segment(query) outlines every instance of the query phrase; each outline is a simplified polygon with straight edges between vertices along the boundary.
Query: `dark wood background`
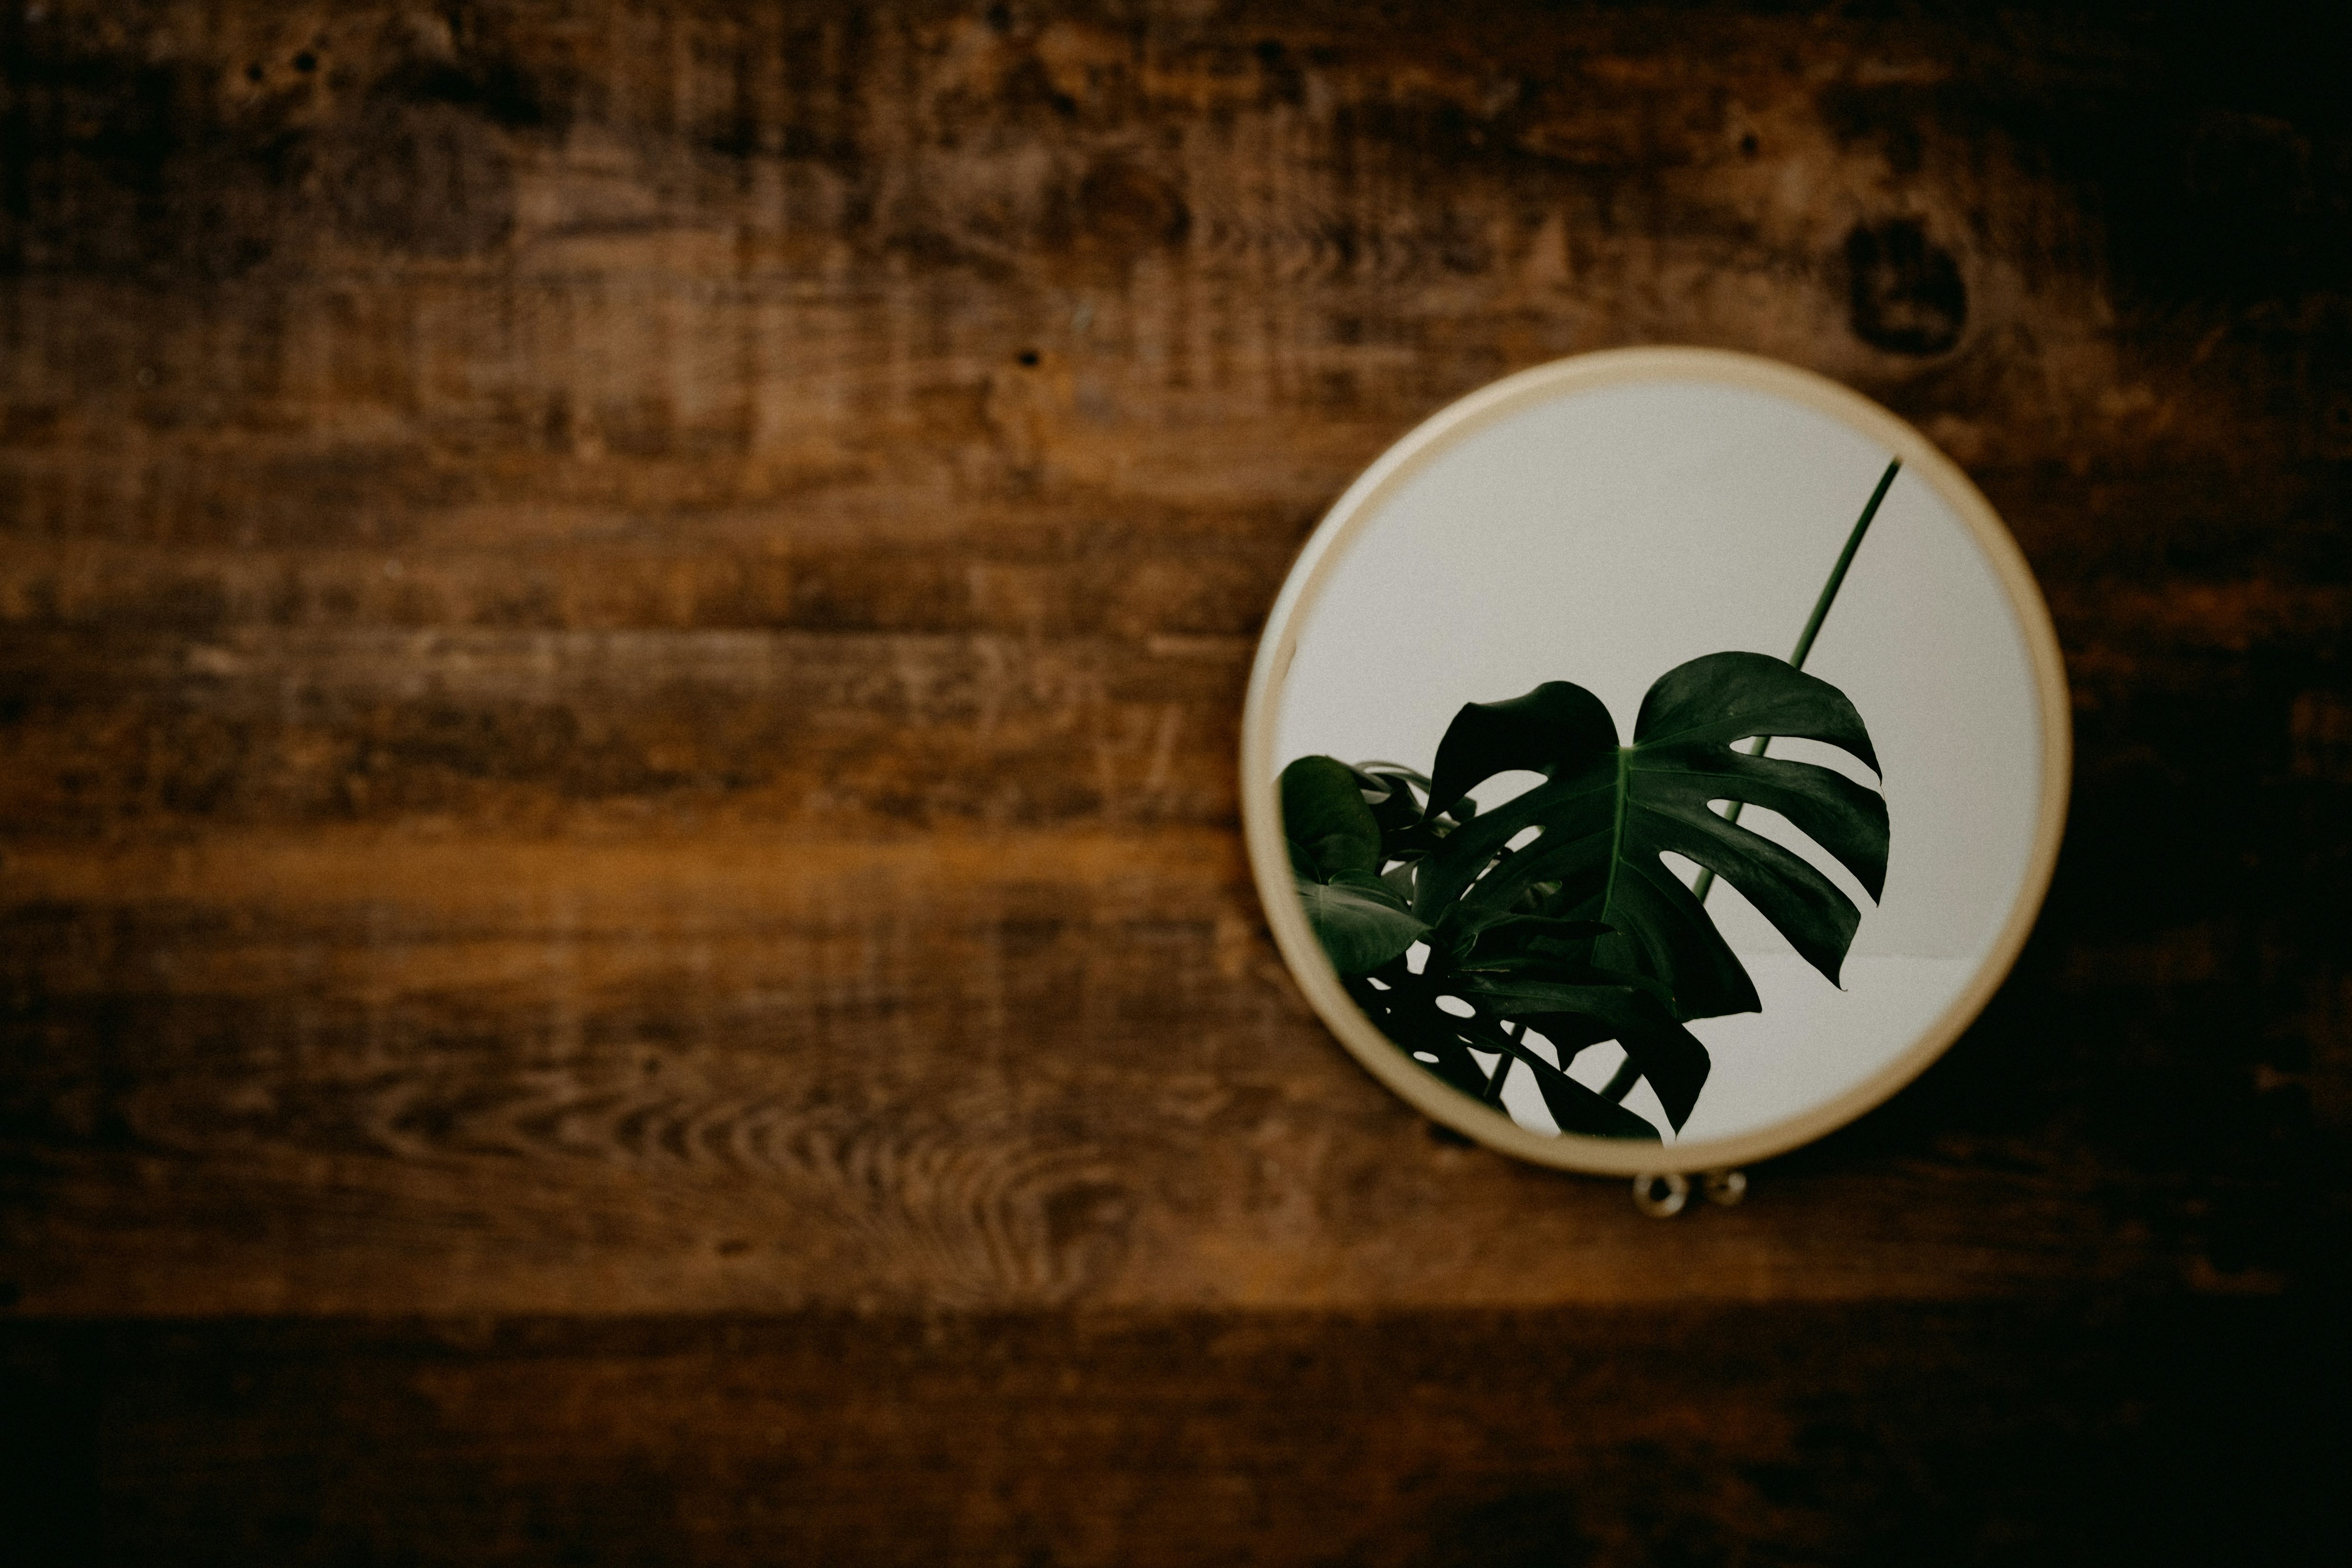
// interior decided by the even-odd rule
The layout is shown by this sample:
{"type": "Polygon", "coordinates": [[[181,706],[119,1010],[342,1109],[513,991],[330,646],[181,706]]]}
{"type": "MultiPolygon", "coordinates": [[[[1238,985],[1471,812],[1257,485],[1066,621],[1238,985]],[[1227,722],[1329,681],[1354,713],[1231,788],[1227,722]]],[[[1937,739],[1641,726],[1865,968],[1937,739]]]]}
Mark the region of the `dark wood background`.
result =
{"type": "Polygon", "coordinates": [[[2223,7],[1293,5],[11,5],[0,44],[0,1532],[36,1561],[124,1563],[1680,1564],[2247,1562],[2343,1550],[2352,1106],[2347,503],[2352,497],[2352,122],[2342,34],[2223,7]],[[1357,468],[1431,410],[1500,374],[1570,353],[1653,341],[1718,344],[1794,360],[1888,402],[1961,460],[2006,515],[2045,585],[2069,661],[2081,754],[2071,833],[2048,912],[2012,983],[1944,1063],[1863,1123],[1756,1172],[1748,1205],[1653,1223],[1612,1183],[1526,1169],[1437,1134],[1350,1064],[1300,1003],[1264,931],[1238,847],[1234,751],[1252,640],[1297,545],[1357,468]]]}

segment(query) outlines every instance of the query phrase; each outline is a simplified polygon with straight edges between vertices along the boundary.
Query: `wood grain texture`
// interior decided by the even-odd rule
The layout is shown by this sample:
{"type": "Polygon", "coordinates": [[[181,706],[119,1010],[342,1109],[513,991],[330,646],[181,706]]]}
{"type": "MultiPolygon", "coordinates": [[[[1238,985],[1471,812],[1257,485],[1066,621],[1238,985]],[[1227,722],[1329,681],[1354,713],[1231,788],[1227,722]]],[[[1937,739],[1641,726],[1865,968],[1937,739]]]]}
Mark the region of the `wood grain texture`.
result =
{"type": "Polygon", "coordinates": [[[2326,1323],[2352,1253],[2352,963],[2339,906],[2351,843],[2352,147],[2336,31],[2178,8],[1116,5],[24,5],[0,14],[0,1298],[10,1386],[57,1437],[0,1465],[58,1510],[60,1561],[1652,1562],[2090,1561],[2083,1543],[2129,1538],[2154,1562],[2326,1540],[2321,1481],[2346,1449],[2326,1323]],[[1527,1170],[1433,1136],[1327,1039],[1279,969],[1240,862],[1233,752],[1252,640],[1297,545],[1353,473],[1426,414],[1493,378],[1571,352],[1663,341],[1777,354],[1885,400],[1963,463],[2011,522],[2050,596],[2072,676],[2080,763],[2069,839],[2045,919],[2010,986],[1943,1063],[1864,1123],[1756,1172],[1750,1204],[1655,1226],[1610,1184],[1527,1170]],[[2179,1507],[2205,1477],[2249,1535],[2179,1507]]]}
{"type": "Polygon", "coordinates": [[[2095,1279],[2288,1280],[2308,1221],[2341,1226],[2347,975],[2305,886],[2341,867],[2344,368],[2334,283],[2171,278],[2121,167],[2168,135],[2205,223],[2301,136],[2284,200],[2324,256],[2346,250],[2340,140],[2162,97],[2164,59],[2127,34],[1648,13],[1486,19],[826,8],[215,12],[160,5],[17,17],[13,28],[0,645],[10,1052],[9,1279],[44,1311],[657,1311],[837,1305],[1350,1304],[1976,1295],[2095,1279]],[[1881,1131],[1792,1170],[1756,1211],[1664,1233],[1637,1224],[1618,1195],[1434,1145],[1333,1050],[1279,974],[1237,862],[1232,752],[1249,637],[1304,530],[1357,467],[1445,398],[1554,354],[1652,338],[1732,344],[1806,363],[1891,401],[1975,468],[2044,576],[2073,663],[2084,742],[2078,817],[2047,931],[2005,1005],[1881,1131]]]}
{"type": "Polygon", "coordinates": [[[1366,1568],[1646,1568],[1661,1563],[2171,1564],[2326,1559],[2347,1521],[2331,1457],[2302,1437],[2333,1413],[2310,1363],[2282,1352],[2270,1304],[2211,1300],[2122,1310],[1988,1305],[1591,1311],[1202,1315],[510,1321],[497,1326],[294,1322],[39,1328],[18,1336],[0,1383],[47,1433],[6,1471],[47,1487],[17,1518],[64,1563],[630,1563],[1328,1564],[1366,1568]]]}

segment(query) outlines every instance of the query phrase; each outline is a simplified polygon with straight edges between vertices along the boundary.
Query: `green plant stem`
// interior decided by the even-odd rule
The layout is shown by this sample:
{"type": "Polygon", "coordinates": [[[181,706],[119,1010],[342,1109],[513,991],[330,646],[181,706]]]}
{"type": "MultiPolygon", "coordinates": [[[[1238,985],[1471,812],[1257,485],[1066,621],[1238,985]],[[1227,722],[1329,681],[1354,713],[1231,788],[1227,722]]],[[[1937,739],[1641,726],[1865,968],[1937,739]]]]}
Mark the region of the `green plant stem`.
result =
{"type": "MultiPolygon", "coordinates": [[[[1860,546],[1902,465],[1900,457],[1891,459],[1849,535],[1816,601],[1789,661],[1793,668],[1801,669],[1860,546]]],[[[1703,903],[1709,894],[1716,879],[1713,869],[1704,869],[1693,887],[1694,896],[1703,903]]],[[[1763,755],[1772,737],[1758,736],[1748,750],[1748,755],[1763,755]]],[[[1744,803],[1733,800],[1725,815],[1727,822],[1738,822],[1744,803]]]]}
{"type": "MultiPolygon", "coordinates": [[[[1514,1053],[1506,1050],[1491,1074],[1482,1097],[1486,1104],[1500,1106],[1502,1092],[1517,1058],[1514,1053]]],[[[1518,1040],[1525,1026],[1517,1022],[1505,1022],[1501,1027],[1507,1037],[1514,1041],[1518,1040]]]]}
{"type": "Polygon", "coordinates": [[[1609,1101],[1621,1103],[1641,1077],[1640,1069],[1633,1057],[1629,1053],[1600,1092],[1609,1101]]]}
{"type": "MultiPolygon", "coordinates": [[[[1853,526],[1821,592],[1789,660],[1792,668],[1801,669],[1861,544],[1903,464],[1899,457],[1891,459],[1853,526]]],[[[1601,1091],[1604,1099],[1621,1103],[1641,1076],[1630,1055],[1601,1091]]],[[[1691,889],[1701,904],[1707,899],[1717,877],[1712,868],[1704,868],[1691,889]]],[[[1758,736],[1748,750],[1749,756],[1763,755],[1772,737],[1758,736]]],[[[1724,816],[1727,822],[1738,822],[1744,803],[1734,800],[1724,816]]]]}

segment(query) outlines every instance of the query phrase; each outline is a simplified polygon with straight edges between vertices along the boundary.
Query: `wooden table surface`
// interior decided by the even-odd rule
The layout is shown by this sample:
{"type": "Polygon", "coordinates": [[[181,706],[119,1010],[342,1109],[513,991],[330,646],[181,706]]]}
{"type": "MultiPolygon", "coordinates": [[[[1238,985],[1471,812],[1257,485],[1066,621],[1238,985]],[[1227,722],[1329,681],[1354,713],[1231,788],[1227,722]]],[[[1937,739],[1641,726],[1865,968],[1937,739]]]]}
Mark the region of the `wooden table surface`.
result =
{"type": "Polygon", "coordinates": [[[57,1563],[1747,1564],[2288,1561],[2343,1549],[2352,1155],[2352,700],[2341,660],[2352,589],[2352,123],[2343,35],[2197,10],[1305,5],[12,5],[0,18],[0,1464],[5,1539],[57,1563]],[[1885,400],[1962,462],[2007,518],[2044,584],[2069,662],[2080,755],[2072,826],[2049,909],[2012,981],[1944,1062],[1859,1125],[1756,1171],[1745,1206],[1645,1220],[1621,1184],[1521,1167],[1436,1132],[1352,1065],[1305,1007],[1271,947],[1239,851],[1234,754],[1253,638],[1297,545],[1353,473],[1428,412],[1501,374],[1572,353],[1643,342],[1717,344],[1792,360],[1885,400]]]}

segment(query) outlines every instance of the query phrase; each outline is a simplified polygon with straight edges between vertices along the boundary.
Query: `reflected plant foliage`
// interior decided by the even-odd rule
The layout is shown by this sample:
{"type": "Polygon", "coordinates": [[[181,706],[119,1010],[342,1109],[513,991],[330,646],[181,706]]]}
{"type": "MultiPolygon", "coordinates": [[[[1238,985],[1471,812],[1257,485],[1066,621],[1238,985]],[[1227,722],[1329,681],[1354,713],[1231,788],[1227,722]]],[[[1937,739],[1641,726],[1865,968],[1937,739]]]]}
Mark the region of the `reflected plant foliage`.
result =
{"type": "Polygon", "coordinates": [[[1820,973],[1835,983],[1861,917],[1858,908],[1815,864],[1717,811],[1717,802],[1767,807],[1786,816],[1876,900],[1883,890],[1890,834],[1884,795],[1832,769],[1760,754],[1769,737],[1801,737],[1838,747],[1876,773],[1878,763],[1861,716],[1838,689],[1770,655],[1727,651],[1692,660],[1661,676],[1643,699],[1629,744],[1598,697],[1571,682],[1547,682],[1517,700],[1465,705],[1445,731],[1428,775],[1399,763],[1300,757],[1282,772],[1279,795],[1296,888],[1309,923],[1355,1004],[1418,1064],[1459,1090],[1497,1106],[1515,1066],[1526,1068],[1561,1131],[1658,1141],[1660,1129],[1622,1103],[1635,1081],[1647,1080],[1673,1129],[1685,1123],[1709,1076],[1709,1054],[1685,1026],[1690,1020],[1759,1009],[1754,984],[1695,892],[1663,858],[1673,853],[1732,883],[1820,973]],[[1569,1073],[1579,1052],[1613,1039],[1626,1053],[1622,1068],[1598,1090],[1569,1073]],[[1499,774],[1532,771],[1544,782],[1483,815],[1469,794],[1499,774]]]}

